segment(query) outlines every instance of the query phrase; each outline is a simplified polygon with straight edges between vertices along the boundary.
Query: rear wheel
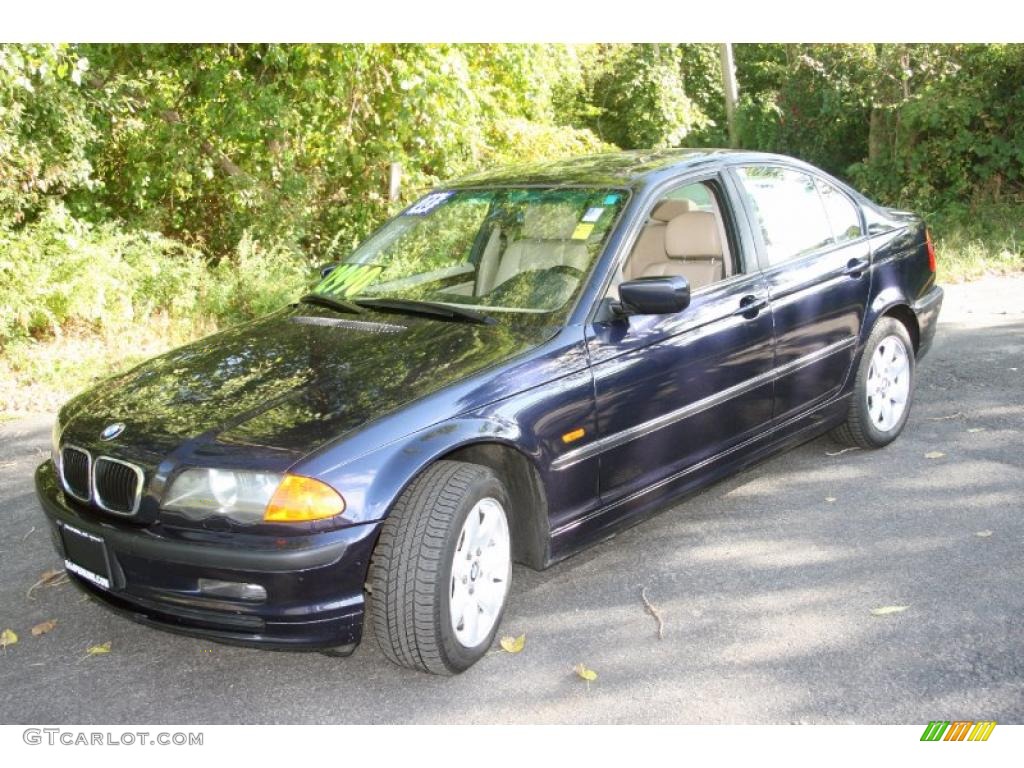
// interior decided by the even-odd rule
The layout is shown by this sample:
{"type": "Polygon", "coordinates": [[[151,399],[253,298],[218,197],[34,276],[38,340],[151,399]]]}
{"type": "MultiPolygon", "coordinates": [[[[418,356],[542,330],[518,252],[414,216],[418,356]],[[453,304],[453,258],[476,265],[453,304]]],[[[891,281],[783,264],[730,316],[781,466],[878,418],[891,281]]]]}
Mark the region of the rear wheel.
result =
{"type": "Polygon", "coordinates": [[[511,541],[507,515],[508,495],[498,477],[486,467],[463,462],[439,461],[423,472],[402,494],[384,523],[370,566],[370,615],[378,643],[386,656],[396,664],[437,674],[451,674],[464,671],[487,652],[500,624],[511,582],[511,541]]]}
{"type": "Polygon", "coordinates": [[[885,317],[878,322],[869,338],[859,365],[847,420],[832,432],[834,438],[848,445],[864,448],[879,448],[891,442],[900,434],[908,418],[913,394],[915,367],[915,360],[912,342],[905,326],[893,318],[885,317]]]}

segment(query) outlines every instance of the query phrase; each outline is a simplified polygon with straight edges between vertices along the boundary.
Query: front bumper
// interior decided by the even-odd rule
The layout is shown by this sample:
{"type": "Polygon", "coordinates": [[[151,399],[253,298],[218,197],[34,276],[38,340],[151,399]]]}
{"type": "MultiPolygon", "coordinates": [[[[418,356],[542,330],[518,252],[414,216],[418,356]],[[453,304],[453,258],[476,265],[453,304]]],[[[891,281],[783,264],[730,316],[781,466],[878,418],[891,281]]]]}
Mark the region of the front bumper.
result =
{"type": "Polygon", "coordinates": [[[918,360],[924,357],[933,343],[938,323],[938,319],[944,295],[943,289],[935,284],[923,297],[914,303],[913,310],[917,318],[919,329],[919,339],[917,355],[918,360]]]}
{"type": "Polygon", "coordinates": [[[64,558],[60,527],[66,525],[104,539],[110,571],[110,589],[104,589],[68,571],[72,581],[112,609],[144,624],[222,642],[287,649],[354,647],[361,639],[364,610],[364,583],[370,555],[379,530],[378,522],[284,540],[271,540],[265,548],[244,547],[223,534],[196,532],[175,536],[157,526],[142,527],[84,510],[67,499],[57,480],[51,461],[38,467],[35,477],[37,496],[50,523],[56,550],[64,558]],[[253,602],[212,597],[199,592],[199,578],[262,585],[267,593],[266,601],[253,602]]]}

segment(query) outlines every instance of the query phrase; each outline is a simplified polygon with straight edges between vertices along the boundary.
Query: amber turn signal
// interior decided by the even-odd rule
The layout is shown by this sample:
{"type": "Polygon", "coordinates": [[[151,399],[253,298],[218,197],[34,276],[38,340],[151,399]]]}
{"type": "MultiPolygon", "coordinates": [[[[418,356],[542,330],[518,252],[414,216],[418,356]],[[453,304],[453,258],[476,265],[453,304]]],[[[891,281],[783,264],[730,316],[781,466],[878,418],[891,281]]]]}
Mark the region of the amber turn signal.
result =
{"type": "Polygon", "coordinates": [[[584,437],[586,431],[582,428],[578,428],[562,435],[562,441],[567,444],[574,442],[584,437]]]}
{"type": "Polygon", "coordinates": [[[305,522],[333,517],[342,513],[345,508],[344,499],[330,486],[311,478],[295,475],[286,475],[271,498],[264,513],[264,522],[305,522]]]}

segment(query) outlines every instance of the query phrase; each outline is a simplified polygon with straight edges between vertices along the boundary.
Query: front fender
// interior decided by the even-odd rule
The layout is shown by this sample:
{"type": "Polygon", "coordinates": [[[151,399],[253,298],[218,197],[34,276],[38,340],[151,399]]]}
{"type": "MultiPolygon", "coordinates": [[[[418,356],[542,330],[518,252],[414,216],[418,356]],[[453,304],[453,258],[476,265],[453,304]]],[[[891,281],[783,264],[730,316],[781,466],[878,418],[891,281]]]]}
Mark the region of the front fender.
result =
{"type": "Polygon", "coordinates": [[[417,475],[433,462],[452,451],[477,443],[495,443],[507,446],[524,454],[535,464],[537,455],[536,444],[516,423],[496,418],[470,415],[442,422],[377,449],[350,462],[327,470],[318,477],[339,491],[346,501],[346,520],[357,524],[380,520],[385,517],[397,498],[417,475]]]}

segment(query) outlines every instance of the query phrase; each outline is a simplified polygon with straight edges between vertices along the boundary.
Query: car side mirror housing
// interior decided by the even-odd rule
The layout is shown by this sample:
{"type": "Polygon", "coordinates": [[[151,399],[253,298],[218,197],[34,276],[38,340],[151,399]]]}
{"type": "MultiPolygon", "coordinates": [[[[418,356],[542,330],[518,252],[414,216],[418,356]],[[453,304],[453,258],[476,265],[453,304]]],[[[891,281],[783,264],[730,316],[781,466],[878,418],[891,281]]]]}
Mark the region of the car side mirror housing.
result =
{"type": "Polygon", "coordinates": [[[690,303],[690,285],[685,277],[677,275],[640,278],[620,283],[618,287],[620,300],[615,310],[619,315],[653,315],[674,314],[687,308],[690,303]]]}

